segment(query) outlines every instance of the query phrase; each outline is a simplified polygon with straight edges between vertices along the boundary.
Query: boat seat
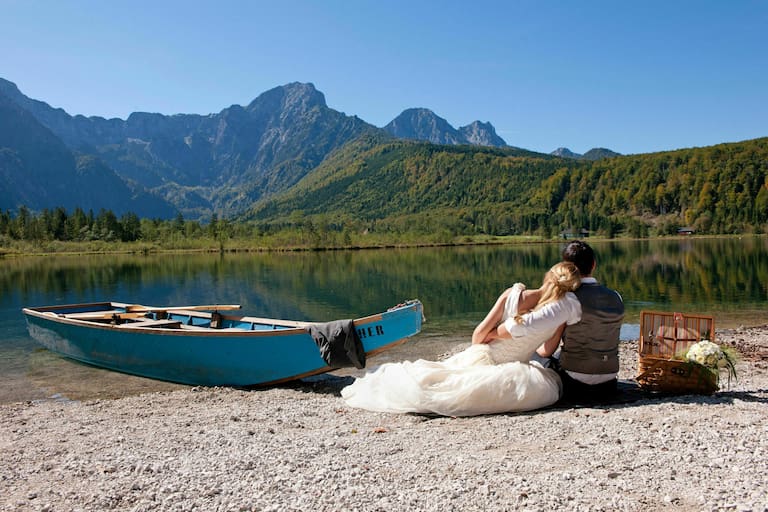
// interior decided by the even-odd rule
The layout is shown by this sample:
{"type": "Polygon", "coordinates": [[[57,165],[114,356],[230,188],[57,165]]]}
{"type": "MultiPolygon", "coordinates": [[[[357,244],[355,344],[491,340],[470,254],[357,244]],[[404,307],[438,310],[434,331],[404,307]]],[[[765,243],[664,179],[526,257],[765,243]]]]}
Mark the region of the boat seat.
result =
{"type": "Polygon", "coordinates": [[[181,328],[181,322],[177,320],[172,320],[164,319],[156,320],[148,319],[143,321],[135,322],[127,322],[119,325],[116,327],[123,328],[147,327],[156,328],[181,328]]]}
{"type": "Polygon", "coordinates": [[[180,328],[183,330],[198,331],[215,331],[216,333],[223,332],[246,332],[246,330],[241,328],[213,328],[205,326],[189,325],[181,324],[180,328]]]}

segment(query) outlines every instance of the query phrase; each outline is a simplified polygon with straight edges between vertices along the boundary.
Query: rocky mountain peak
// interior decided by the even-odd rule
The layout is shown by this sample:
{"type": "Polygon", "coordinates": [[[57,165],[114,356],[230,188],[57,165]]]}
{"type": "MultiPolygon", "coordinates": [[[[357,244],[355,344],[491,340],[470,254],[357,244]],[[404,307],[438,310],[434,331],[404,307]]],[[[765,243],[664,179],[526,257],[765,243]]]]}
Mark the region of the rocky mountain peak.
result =
{"type": "Polygon", "coordinates": [[[560,147],[549,154],[563,158],[568,158],[590,160],[594,161],[615,156],[619,156],[621,154],[605,148],[594,148],[588,151],[584,155],[575,153],[564,147],[560,147]]]}
{"type": "Polygon", "coordinates": [[[13,82],[0,78],[0,94],[3,94],[11,99],[16,100],[19,98],[24,96],[13,82]]]}
{"type": "Polygon", "coordinates": [[[316,107],[325,107],[327,106],[324,94],[316,89],[312,83],[304,83],[295,82],[276,87],[261,94],[248,105],[245,109],[251,112],[257,111],[265,109],[271,110],[292,111],[308,111],[316,107]]]}
{"type": "Polygon", "coordinates": [[[560,147],[550,153],[552,155],[557,156],[563,158],[581,158],[582,156],[581,154],[575,153],[569,149],[565,147],[560,147]]]}
{"type": "Polygon", "coordinates": [[[447,121],[430,110],[425,108],[411,108],[404,111],[387,125],[383,129],[392,135],[399,138],[426,141],[437,144],[465,144],[487,146],[506,146],[506,142],[497,135],[494,128],[491,124],[477,121],[458,129],[453,128],[447,121]]]}
{"type": "Polygon", "coordinates": [[[430,110],[425,108],[411,108],[405,110],[397,117],[383,128],[387,132],[398,138],[428,141],[437,144],[463,144],[463,137],[446,120],[438,116],[430,110]]]}
{"type": "Polygon", "coordinates": [[[469,144],[484,146],[496,146],[498,147],[507,145],[503,139],[497,135],[494,126],[489,122],[485,123],[478,121],[474,121],[468,125],[459,128],[459,133],[461,133],[469,144]]]}

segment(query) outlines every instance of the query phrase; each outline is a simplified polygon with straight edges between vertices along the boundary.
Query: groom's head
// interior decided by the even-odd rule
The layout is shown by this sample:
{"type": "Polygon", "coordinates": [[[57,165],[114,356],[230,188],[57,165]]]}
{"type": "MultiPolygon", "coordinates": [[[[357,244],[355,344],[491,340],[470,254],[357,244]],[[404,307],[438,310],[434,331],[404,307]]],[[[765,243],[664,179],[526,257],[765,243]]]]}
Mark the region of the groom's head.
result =
{"type": "Polygon", "coordinates": [[[594,270],[596,263],[595,255],[591,247],[583,241],[575,240],[566,245],[562,253],[562,260],[574,263],[577,267],[582,277],[590,276],[594,270]]]}

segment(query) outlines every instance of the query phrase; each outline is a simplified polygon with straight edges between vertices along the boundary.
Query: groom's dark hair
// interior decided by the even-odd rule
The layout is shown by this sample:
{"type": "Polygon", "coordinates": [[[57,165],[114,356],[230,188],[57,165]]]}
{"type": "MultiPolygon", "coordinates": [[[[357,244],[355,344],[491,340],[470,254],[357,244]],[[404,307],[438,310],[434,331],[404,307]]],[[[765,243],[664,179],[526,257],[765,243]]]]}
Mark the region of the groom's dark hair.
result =
{"type": "Polygon", "coordinates": [[[571,242],[563,249],[562,258],[565,261],[574,263],[578,269],[582,276],[586,276],[591,275],[595,264],[595,257],[594,252],[588,244],[582,241],[576,240],[571,242]]]}

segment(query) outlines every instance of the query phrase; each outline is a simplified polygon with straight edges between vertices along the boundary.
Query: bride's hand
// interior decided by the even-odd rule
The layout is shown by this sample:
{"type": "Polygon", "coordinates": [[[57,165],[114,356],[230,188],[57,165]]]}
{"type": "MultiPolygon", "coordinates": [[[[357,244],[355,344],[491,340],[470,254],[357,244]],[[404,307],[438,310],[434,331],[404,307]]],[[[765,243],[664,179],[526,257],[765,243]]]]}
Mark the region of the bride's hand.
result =
{"type": "MultiPolygon", "coordinates": [[[[496,331],[492,330],[487,333],[485,337],[477,342],[477,343],[482,344],[489,344],[497,340],[496,331]]],[[[473,343],[475,343],[474,340],[473,343]]]]}

